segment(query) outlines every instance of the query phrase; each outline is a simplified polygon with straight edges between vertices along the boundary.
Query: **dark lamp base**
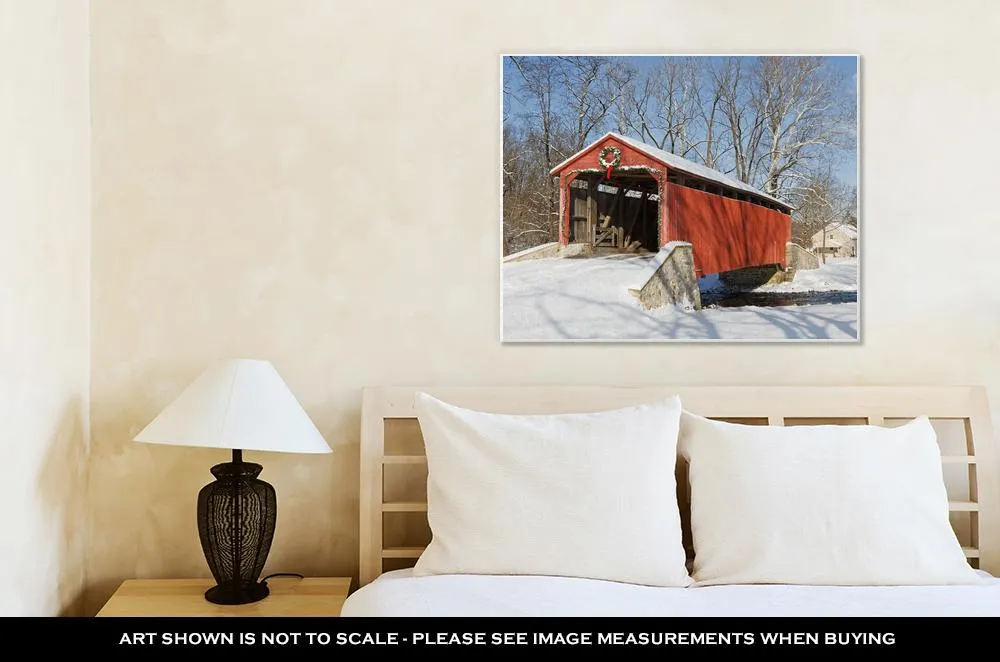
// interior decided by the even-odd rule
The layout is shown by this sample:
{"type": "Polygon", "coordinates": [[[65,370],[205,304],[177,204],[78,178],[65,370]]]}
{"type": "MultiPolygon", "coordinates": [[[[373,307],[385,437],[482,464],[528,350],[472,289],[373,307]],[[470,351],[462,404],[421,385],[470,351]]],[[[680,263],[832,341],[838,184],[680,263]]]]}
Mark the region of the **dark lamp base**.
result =
{"type": "Polygon", "coordinates": [[[229,584],[222,584],[214,586],[205,593],[205,598],[210,602],[223,605],[236,605],[256,602],[268,596],[269,592],[266,582],[239,585],[229,584]]]}
{"type": "Polygon", "coordinates": [[[211,471],[216,480],[203,487],[198,496],[197,513],[199,536],[204,553],[216,585],[204,593],[206,601],[222,605],[236,605],[256,602],[266,597],[269,591],[265,582],[260,580],[275,530],[276,500],[274,487],[257,478],[262,469],[260,464],[242,462],[242,450],[232,449],[233,461],[212,466],[211,471]]]}

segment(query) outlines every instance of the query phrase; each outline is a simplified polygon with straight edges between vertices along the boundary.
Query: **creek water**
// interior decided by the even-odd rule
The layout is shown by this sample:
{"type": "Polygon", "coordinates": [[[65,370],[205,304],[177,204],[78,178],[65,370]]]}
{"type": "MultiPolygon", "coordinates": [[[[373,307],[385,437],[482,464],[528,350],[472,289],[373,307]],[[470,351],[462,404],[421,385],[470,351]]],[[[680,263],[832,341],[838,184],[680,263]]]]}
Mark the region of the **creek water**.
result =
{"type": "Polygon", "coordinates": [[[701,293],[702,306],[719,308],[748,306],[771,307],[825,304],[857,303],[857,291],[844,290],[822,291],[790,292],[760,291],[729,291],[721,289],[701,293]]]}

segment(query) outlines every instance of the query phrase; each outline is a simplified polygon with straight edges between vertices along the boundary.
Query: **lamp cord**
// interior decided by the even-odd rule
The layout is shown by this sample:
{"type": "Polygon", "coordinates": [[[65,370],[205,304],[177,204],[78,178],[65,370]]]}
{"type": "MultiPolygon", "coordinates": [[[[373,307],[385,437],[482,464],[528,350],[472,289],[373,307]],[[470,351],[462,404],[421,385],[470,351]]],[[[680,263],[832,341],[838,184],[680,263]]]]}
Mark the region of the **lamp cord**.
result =
{"type": "Polygon", "coordinates": [[[304,578],[304,575],[297,573],[281,572],[273,573],[267,576],[259,581],[264,582],[273,577],[289,577],[304,578]]]}

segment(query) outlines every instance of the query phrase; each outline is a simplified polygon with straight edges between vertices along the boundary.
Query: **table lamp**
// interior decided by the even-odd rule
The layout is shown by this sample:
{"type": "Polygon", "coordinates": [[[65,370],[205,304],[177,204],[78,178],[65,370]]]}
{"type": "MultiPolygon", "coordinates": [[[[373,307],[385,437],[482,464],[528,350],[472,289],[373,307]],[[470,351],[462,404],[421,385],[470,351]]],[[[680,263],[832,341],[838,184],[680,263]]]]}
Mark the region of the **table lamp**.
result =
{"type": "Polygon", "coordinates": [[[235,359],[216,362],[207,369],[135,437],[135,442],[232,449],[232,461],[213,466],[210,470],[216,479],[200,490],[197,503],[197,521],[202,548],[216,584],[204,594],[209,602],[229,605],[255,602],[269,595],[266,581],[259,581],[274,536],[276,517],[276,494],[273,486],[257,478],[263,468],[260,464],[243,462],[243,450],[303,453],[329,453],[330,448],[271,363],[263,360],[235,359]]]}

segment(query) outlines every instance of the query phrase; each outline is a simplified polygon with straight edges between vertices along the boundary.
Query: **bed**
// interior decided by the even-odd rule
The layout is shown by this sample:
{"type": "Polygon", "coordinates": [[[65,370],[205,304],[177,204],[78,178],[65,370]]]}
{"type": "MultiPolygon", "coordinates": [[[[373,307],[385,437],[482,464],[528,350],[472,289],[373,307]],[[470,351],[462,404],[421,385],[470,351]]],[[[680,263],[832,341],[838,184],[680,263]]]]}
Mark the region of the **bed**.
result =
{"type": "MultiPolygon", "coordinates": [[[[344,603],[343,617],[458,616],[1000,616],[1000,500],[997,463],[986,393],[982,387],[667,387],[643,388],[560,386],[523,387],[381,387],[364,389],[362,406],[359,586],[344,603]],[[432,540],[428,519],[428,480],[426,448],[417,416],[417,400],[423,394],[478,411],[531,416],[605,411],[677,396],[687,411],[707,420],[739,426],[856,426],[899,429],[924,416],[933,428],[947,495],[948,521],[976,583],[905,585],[842,585],[745,582],[682,586],[651,586],[633,582],[563,575],[559,572],[520,574],[484,572],[419,573],[413,568],[432,540]]],[[[688,569],[695,552],[691,529],[691,490],[688,461],[677,459],[674,484],[688,569]]]]}

